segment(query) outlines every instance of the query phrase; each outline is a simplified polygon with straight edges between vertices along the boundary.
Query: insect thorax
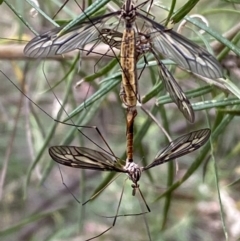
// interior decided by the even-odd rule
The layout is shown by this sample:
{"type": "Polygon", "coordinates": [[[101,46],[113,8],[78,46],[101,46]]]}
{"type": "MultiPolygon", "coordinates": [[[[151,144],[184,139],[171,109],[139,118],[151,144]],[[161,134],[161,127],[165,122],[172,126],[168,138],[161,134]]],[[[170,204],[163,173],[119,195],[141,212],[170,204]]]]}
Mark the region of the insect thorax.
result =
{"type": "Polygon", "coordinates": [[[134,5],[131,0],[130,1],[128,0],[124,5],[122,9],[121,16],[121,17],[125,20],[126,26],[127,27],[131,28],[132,27],[132,23],[136,20],[136,10],[134,5]]]}
{"type": "Polygon", "coordinates": [[[139,180],[141,176],[142,171],[140,167],[135,163],[133,162],[129,162],[127,159],[125,167],[126,171],[127,169],[127,174],[130,180],[136,185],[139,180]]]}
{"type": "Polygon", "coordinates": [[[151,44],[150,40],[151,42],[150,35],[148,34],[138,33],[139,37],[136,44],[136,48],[139,55],[143,55],[142,54],[148,53],[151,48],[151,44]]]}

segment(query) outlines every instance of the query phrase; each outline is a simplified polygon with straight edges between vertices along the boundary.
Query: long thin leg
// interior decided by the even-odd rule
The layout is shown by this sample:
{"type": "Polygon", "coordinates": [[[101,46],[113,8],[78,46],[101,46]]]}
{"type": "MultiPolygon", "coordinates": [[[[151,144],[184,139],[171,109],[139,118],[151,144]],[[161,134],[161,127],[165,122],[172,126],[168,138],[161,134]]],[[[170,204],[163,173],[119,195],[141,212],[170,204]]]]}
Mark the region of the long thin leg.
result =
{"type": "Polygon", "coordinates": [[[107,229],[100,234],[91,238],[86,240],[87,241],[88,241],[92,240],[101,236],[105,233],[112,229],[115,225],[117,220],[118,214],[122,199],[125,186],[127,179],[125,179],[124,183],[120,197],[118,204],[118,205],[115,217],[114,218],[112,225],[107,229]]]}

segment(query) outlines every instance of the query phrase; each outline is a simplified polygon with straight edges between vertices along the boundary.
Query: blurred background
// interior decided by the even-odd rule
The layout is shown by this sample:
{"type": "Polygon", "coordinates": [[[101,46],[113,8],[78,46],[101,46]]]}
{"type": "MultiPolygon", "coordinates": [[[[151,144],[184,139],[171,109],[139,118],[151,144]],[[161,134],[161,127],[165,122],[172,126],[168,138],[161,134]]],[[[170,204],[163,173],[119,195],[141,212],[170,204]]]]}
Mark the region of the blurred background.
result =
{"type": "MultiPolygon", "coordinates": [[[[139,61],[139,90],[144,108],[151,112],[170,135],[174,139],[193,130],[210,127],[213,134],[209,144],[190,154],[178,159],[178,171],[175,162],[167,163],[152,169],[141,176],[140,187],[151,212],[137,216],[132,214],[147,212],[147,208],[139,194],[133,197],[130,180],[124,185],[125,175],[123,174],[109,186],[105,185],[114,175],[105,172],[85,171],[58,165],[49,157],[48,148],[55,145],[72,145],[88,147],[100,151],[99,146],[109,152],[108,148],[94,126],[96,126],[116,156],[124,160],[126,148],[125,110],[119,97],[121,74],[120,67],[108,51],[108,46],[100,44],[94,49],[94,53],[82,55],[80,65],[77,51],[61,56],[35,60],[23,56],[23,48],[34,35],[33,30],[40,34],[55,27],[47,18],[47,16],[62,24],[74,18],[90,6],[99,3],[92,1],[68,1],[65,6],[63,0],[43,0],[38,2],[43,15],[32,10],[31,1],[6,0],[0,2],[1,24],[0,41],[0,157],[1,174],[0,185],[0,234],[1,240],[85,240],[99,234],[111,226],[115,215],[123,187],[125,187],[119,213],[130,215],[118,218],[115,227],[95,240],[177,240],[217,240],[238,240],[240,236],[240,167],[239,163],[240,139],[238,98],[174,66],[170,66],[172,73],[184,91],[188,94],[196,115],[195,124],[190,124],[172,102],[162,85],[154,59],[149,56],[150,67],[146,65],[142,74],[143,60],[139,61]],[[95,192],[105,186],[105,190],[93,200],[82,206],[95,192]],[[63,122],[73,113],[77,113],[67,121],[68,125],[54,121],[55,118],[63,122]]],[[[239,87],[239,60],[236,54],[239,49],[239,21],[240,7],[237,1],[206,1],[177,1],[173,11],[182,10],[185,15],[199,14],[207,20],[211,33],[201,32],[199,28],[188,22],[180,29],[182,34],[198,44],[210,49],[222,64],[226,76],[239,87]],[[232,44],[230,46],[215,40],[218,33],[222,42],[227,38],[232,44]],[[192,2],[198,3],[194,8],[189,7],[192,2]]],[[[155,122],[139,108],[135,124],[134,159],[141,167],[151,163],[158,152],[168,145],[168,141],[155,122]]],[[[154,20],[163,24],[169,13],[172,2],[164,0],[153,5],[150,12],[155,16],[154,20]]],[[[97,14],[102,14],[119,9],[123,4],[117,1],[109,2],[97,14]]],[[[183,21],[180,18],[174,29],[183,21]]],[[[199,18],[194,19],[204,24],[199,18]]]]}

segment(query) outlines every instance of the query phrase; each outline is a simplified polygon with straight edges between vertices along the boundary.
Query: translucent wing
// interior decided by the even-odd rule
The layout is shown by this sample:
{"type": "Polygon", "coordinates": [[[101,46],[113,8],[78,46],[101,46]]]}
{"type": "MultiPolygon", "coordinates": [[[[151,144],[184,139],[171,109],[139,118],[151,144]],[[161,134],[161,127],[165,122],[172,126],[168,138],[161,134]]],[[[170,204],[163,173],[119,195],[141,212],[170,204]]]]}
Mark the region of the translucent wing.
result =
{"type": "Polygon", "coordinates": [[[218,61],[208,51],[194,43],[188,39],[172,30],[168,29],[143,15],[137,11],[137,15],[149,23],[152,27],[148,29],[148,34],[150,34],[153,46],[154,49],[161,54],[177,63],[181,67],[199,75],[206,77],[206,78],[215,79],[223,77],[223,72],[221,67],[218,61]]]}
{"type": "Polygon", "coordinates": [[[206,143],[210,137],[211,131],[210,129],[200,129],[202,130],[195,131],[188,134],[180,137],[171,142],[163,151],[158,154],[157,155],[152,163],[142,169],[146,170],[171,160],[187,154],[196,150],[206,143]]]}
{"type": "Polygon", "coordinates": [[[175,79],[172,75],[168,70],[166,66],[161,62],[156,53],[152,50],[151,52],[153,53],[158,63],[159,67],[159,72],[164,82],[166,88],[170,95],[172,99],[176,104],[181,112],[182,112],[186,119],[192,123],[194,122],[195,118],[194,112],[193,110],[190,102],[175,79]]]}
{"type": "Polygon", "coordinates": [[[127,172],[124,168],[124,166],[121,162],[120,160],[116,161],[113,161],[111,157],[105,153],[82,147],[66,146],[54,146],[49,148],[49,153],[53,160],[63,165],[72,167],[77,168],[86,169],[90,169],[102,171],[111,171],[122,172],[126,173],[127,172]]]}
{"type": "Polygon", "coordinates": [[[76,49],[81,49],[87,44],[93,41],[98,39],[99,32],[101,28],[102,28],[104,24],[102,20],[120,13],[116,12],[113,13],[107,14],[103,16],[94,18],[90,21],[82,23],[73,27],[65,33],[60,35],[59,34],[63,27],[56,28],[33,38],[24,48],[24,54],[29,57],[35,58],[51,56],[63,54],[72,51],[76,49]]]}
{"type": "Polygon", "coordinates": [[[121,46],[123,33],[117,31],[113,29],[107,28],[102,28],[99,34],[99,38],[100,38],[102,42],[112,47],[114,47],[118,49],[121,49],[121,46]]]}

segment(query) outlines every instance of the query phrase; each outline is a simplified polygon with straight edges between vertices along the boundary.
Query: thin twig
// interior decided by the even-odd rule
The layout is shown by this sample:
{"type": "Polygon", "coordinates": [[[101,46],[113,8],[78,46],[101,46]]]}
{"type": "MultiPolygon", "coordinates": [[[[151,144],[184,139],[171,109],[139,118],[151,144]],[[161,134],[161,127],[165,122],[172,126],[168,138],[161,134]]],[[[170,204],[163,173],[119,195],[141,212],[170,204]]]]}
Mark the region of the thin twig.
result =
{"type": "MultiPolygon", "coordinates": [[[[33,59],[28,57],[27,57],[23,54],[23,50],[25,46],[26,45],[18,44],[3,44],[5,45],[0,45],[0,60],[22,60],[33,59]]],[[[95,49],[90,54],[89,51],[93,45],[87,45],[85,48],[86,51],[83,52],[82,58],[85,59],[97,59],[101,57],[101,56],[107,57],[107,56],[111,57],[115,56],[111,52],[106,56],[105,55],[109,48],[106,44],[100,44],[93,48],[95,49]],[[87,55],[84,53],[88,53],[87,55]]],[[[76,55],[78,51],[78,50],[67,53],[63,55],[58,55],[44,58],[44,60],[55,60],[59,61],[73,59],[76,55]]],[[[118,50],[114,50],[115,53],[116,51],[116,55],[118,54],[118,50]]]]}

